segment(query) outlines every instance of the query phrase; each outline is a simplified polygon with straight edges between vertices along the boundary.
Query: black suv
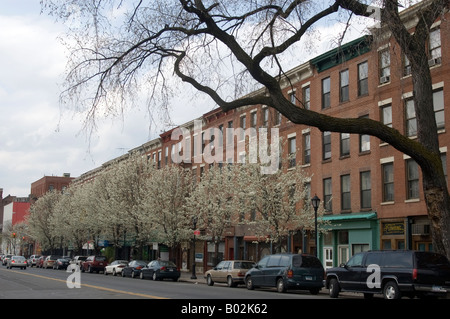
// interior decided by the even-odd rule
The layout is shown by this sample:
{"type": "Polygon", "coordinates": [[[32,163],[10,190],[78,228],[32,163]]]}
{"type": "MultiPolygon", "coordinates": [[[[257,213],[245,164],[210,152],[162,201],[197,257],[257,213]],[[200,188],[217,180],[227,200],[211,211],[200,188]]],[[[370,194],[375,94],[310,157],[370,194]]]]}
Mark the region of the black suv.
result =
{"type": "Polygon", "coordinates": [[[259,286],[272,287],[276,287],[279,292],[284,292],[288,289],[300,289],[308,290],[313,294],[318,294],[323,286],[324,269],[319,259],[313,256],[305,254],[295,254],[284,253],[280,254],[270,255],[264,257],[252,268],[245,274],[245,283],[248,289],[253,289],[259,286]]]}
{"type": "Polygon", "coordinates": [[[387,299],[397,299],[403,296],[413,297],[417,296],[421,297],[429,295],[438,296],[445,296],[450,289],[450,263],[446,257],[436,253],[404,250],[396,251],[371,251],[359,253],[353,256],[346,264],[342,264],[338,267],[327,269],[325,287],[329,289],[330,297],[337,298],[340,291],[362,292],[367,299],[376,294],[381,293],[387,299]]]}

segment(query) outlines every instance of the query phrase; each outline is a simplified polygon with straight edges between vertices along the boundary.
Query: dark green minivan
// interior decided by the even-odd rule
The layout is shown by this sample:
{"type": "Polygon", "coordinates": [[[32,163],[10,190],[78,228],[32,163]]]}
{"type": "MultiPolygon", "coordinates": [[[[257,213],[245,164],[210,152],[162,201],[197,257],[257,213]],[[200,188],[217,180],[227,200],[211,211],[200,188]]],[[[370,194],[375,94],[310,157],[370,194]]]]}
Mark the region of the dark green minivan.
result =
{"type": "Polygon", "coordinates": [[[253,289],[256,287],[276,287],[278,292],[284,292],[289,289],[308,290],[313,294],[318,294],[323,286],[324,273],[324,269],[319,259],[311,255],[305,254],[298,254],[282,253],[280,254],[268,255],[264,257],[251,269],[246,274],[245,279],[245,283],[248,289],[253,289]]]}

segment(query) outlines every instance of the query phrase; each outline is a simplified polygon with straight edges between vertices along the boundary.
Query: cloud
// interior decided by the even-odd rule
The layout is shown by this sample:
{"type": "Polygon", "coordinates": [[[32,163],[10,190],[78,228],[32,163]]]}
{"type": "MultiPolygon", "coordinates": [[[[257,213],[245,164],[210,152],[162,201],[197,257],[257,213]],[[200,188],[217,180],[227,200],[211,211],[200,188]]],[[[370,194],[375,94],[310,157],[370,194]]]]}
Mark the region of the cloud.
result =
{"type": "Polygon", "coordinates": [[[38,6],[36,11],[28,14],[6,16],[1,14],[5,10],[0,10],[0,124],[0,188],[4,188],[4,195],[29,196],[31,183],[46,175],[61,175],[68,172],[76,176],[88,171],[146,141],[148,137],[148,119],[137,110],[128,113],[124,120],[104,121],[91,139],[81,131],[83,116],[61,109],[59,99],[66,62],[66,52],[57,39],[64,31],[63,26],[54,23],[51,17],[40,15],[38,6]]]}

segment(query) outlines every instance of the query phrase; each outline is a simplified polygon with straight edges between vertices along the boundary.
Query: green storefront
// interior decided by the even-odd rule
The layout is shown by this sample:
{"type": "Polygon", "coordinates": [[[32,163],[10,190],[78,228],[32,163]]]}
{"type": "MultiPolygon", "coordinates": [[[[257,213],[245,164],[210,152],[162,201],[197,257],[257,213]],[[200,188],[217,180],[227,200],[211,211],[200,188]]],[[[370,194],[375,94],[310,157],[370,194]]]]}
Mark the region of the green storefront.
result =
{"type": "Polygon", "coordinates": [[[350,257],[359,252],[370,250],[379,249],[379,222],[376,212],[362,212],[356,213],[323,216],[322,220],[326,223],[324,227],[328,232],[324,234],[320,234],[319,241],[319,256],[325,268],[334,267],[346,262],[350,257]]]}

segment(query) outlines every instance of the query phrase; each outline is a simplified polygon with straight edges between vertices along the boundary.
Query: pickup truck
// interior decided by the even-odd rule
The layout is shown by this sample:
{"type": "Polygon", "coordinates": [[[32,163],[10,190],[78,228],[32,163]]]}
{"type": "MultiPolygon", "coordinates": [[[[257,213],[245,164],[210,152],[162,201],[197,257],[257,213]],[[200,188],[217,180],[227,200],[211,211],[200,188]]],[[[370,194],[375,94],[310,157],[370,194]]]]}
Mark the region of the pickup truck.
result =
{"type": "Polygon", "coordinates": [[[98,274],[101,271],[105,272],[104,271],[105,267],[108,265],[107,260],[105,256],[89,256],[85,261],[81,263],[81,271],[84,272],[86,271],[91,273],[95,270],[98,274]]]}

